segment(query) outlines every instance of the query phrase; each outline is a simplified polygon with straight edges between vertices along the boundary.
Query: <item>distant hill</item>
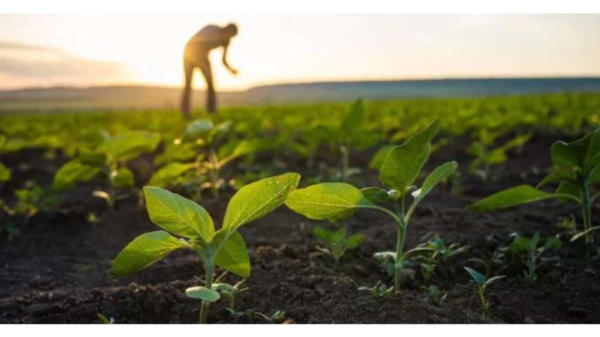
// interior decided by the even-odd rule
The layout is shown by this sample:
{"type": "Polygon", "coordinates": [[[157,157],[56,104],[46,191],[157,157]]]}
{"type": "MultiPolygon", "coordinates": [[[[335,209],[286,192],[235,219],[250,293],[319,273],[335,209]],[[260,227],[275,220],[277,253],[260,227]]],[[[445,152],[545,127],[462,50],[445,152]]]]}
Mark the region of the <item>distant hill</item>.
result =
{"type": "MultiPolygon", "coordinates": [[[[224,106],[263,105],[333,101],[349,101],[357,98],[376,99],[455,97],[475,97],[566,92],[600,92],[600,78],[506,78],[502,79],[451,79],[429,80],[334,82],[271,85],[255,87],[245,91],[219,93],[219,103],[224,106]]],[[[150,86],[107,86],[103,87],[75,88],[63,87],[0,91],[0,112],[28,111],[122,109],[163,108],[173,109],[178,107],[181,93],[181,88],[150,86]]],[[[203,106],[204,93],[196,90],[193,95],[194,107],[203,106]]]]}

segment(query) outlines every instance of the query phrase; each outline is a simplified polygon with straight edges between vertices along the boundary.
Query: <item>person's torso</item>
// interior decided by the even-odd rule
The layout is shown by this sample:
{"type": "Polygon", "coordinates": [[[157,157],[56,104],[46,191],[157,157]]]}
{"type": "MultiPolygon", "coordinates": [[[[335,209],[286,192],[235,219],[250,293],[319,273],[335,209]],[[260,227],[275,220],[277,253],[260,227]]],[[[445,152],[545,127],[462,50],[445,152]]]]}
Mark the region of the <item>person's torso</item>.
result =
{"type": "Polygon", "coordinates": [[[220,27],[213,25],[209,25],[201,29],[198,33],[197,33],[188,41],[188,45],[196,45],[200,46],[204,49],[210,50],[216,48],[223,46],[228,42],[226,38],[223,38],[222,31],[220,27]]]}

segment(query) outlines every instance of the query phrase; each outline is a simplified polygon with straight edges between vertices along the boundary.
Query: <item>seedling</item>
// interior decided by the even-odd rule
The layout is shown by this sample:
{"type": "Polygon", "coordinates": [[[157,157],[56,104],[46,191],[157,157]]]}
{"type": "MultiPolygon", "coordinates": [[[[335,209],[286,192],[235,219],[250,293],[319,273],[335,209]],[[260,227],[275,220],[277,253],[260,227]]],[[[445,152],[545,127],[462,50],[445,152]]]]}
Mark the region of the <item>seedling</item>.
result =
{"type": "Polygon", "coordinates": [[[423,253],[416,258],[421,261],[420,265],[425,281],[428,282],[438,266],[445,264],[451,259],[458,255],[462,254],[468,251],[470,247],[468,246],[462,246],[456,243],[454,243],[447,245],[439,235],[435,235],[435,236],[417,247],[423,249],[423,253]]]}
{"type": "Polygon", "coordinates": [[[236,321],[238,321],[244,317],[251,321],[253,321],[260,317],[269,323],[274,324],[285,323],[286,312],[280,310],[276,310],[270,317],[260,312],[255,309],[251,309],[240,312],[237,312],[229,308],[226,308],[232,318],[236,321]]]}
{"type": "Polygon", "coordinates": [[[141,131],[129,131],[115,135],[104,134],[104,142],[99,148],[92,150],[84,148],[80,149],[78,157],[68,162],[61,167],[54,176],[53,189],[60,191],[70,188],[76,183],[89,181],[100,174],[104,175],[107,179],[111,188],[108,192],[100,191],[94,196],[103,198],[112,209],[119,194],[115,189],[127,189],[133,187],[135,183],[134,174],[124,165],[128,161],[137,158],[142,154],[154,151],[160,142],[160,134],[141,131]]]}
{"type": "Polygon", "coordinates": [[[370,292],[372,296],[377,297],[390,297],[394,292],[394,287],[389,287],[380,281],[379,281],[372,287],[359,287],[358,290],[361,291],[365,291],[370,292]]]}
{"type": "Polygon", "coordinates": [[[18,201],[13,210],[17,214],[24,216],[26,223],[40,211],[47,212],[52,212],[56,211],[59,205],[60,199],[58,195],[52,191],[45,189],[38,185],[36,185],[29,189],[22,189],[15,191],[15,196],[17,197],[18,201]]]}
{"type": "Polygon", "coordinates": [[[377,210],[388,215],[395,221],[397,229],[397,243],[395,252],[385,252],[386,255],[393,257],[395,266],[394,289],[398,293],[400,286],[401,274],[405,258],[414,253],[419,252],[422,248],[411,251],[405,252],[404,248],[409,221],[417,206],[433,188],[457,170],[456,162],[448,162],[433,170],[418,189],[414,184],[429,156],[431,149],[431,141],[437,132],[439,124],[437,119],[428,126],[401,145],[393,147],[388,153],[381,167],[380,174],[380,180],[388,189],[377,187],[370,187],[360,190],[352,185],[345,183],[323,183],[294,191],[286,203],[290,209],[311,219],[318,220],[327,220],[334,222],[350,217],[359,209],[377,210]],[[395,211],[376,205],[383,202],[392,202],[397,206],[395,211]],[[413,202],[406,211],[405,200],[412,195],[413,202]]]}
{"type": "Polygon", "coordinates": [[[443,292],[435,285],[430,285],[427,289],[432,301],[435,305],[440,306],[446,298],[448,296],[448,292],[443,292]]]}
{"type": "Polygon", "coordinates": [[[515,148],[522,148],[531,136],[527,134],[517,136],[502,145],[492,149],[493,144],[497,137],[501,136],[504,132],[491,132],[484,128],[479,128],[477,133],[478,137],[477,141],[472,142],[468,150],[469,153],[476,158],[470,163],[469,168],[470,172],[479,175],[485,182],[488,179],[490,168],[497,165],[502,164],[508,159],[507,152],[515,148]]]}
{"type": "Polygon", "coordinates": [[[225,288],[218,283],[213,283],[215,267],[224,269],[244,278],[250,277],[250,264],[248,252],[242,236],[237,230],[241,226],[261,218],[283,204],[299,182],[300,176],[294,173],[288,173],[283,175],[261,180],[243,187],[232,198],[227,207],[222,228],[216,231],[212,219],[204,208],[192,201],[160,188],[147,186],[144,190],[150,220],[164,230],[143,234],[135,239],[118,254],[110,271],[113,277],[121,277],[136,273],[165,257],[176,249],[189,249],[197,252],[203,263],[205,274],[205,285],[186,289],[186,296],[201,300],[200,323],[206,323],[210,303],[218,301],[225,288]]]}
{"type": "Polygon", "coordinates": [[[196,199],[200,199],[200,194],[203,190],[210,189],[215,197],[219,195],[219,191],[225,183],[221,176],[222,169],[235,159],[259,151],[269,145],[259,139],[255,140],[234,141],[227,144],[223,144],[226,135],[230,134],[231,122],[227,121],[215,126],[211,120],[197,120],[188,124],[185,132],[181,138],[176,139],[173,143],[168,145],[164,153],[157,157],[156,164],[169,163],[154,173],[148,184],[153,186],[162,187],[171,186],[176,184],[189,182],[195,185],[197,193],[196,199]],[[191,177],[185,174],[194,172],[191,177]]]}
{"type": "Polygon", "coordinates": [[[464,268],[475,282],[477,286],[477,293],[481,303],[481,307],[483,316],[487,315],[489,308],[489,303],[485,298],[485,291],[489,285],[501,279],[505,278],[505,276],[495,276],[488,279],[480,273],[468,267],[464,267],[464,268]]]}
{"type": "Polygon", "coordinates": [[[558,256],[544,256],[553,249],[561,247],[561,241],[553,237],[547,238],[543,246],[539,246],[540,242],[539,232],[537,233],[531,238],[520,236],[516,236],[514,240],[509,247],[509,251],[520,256],[527,269],[524,272],[524,280],[529,283],[534,283],[538,277],[536,270],[546,263],[558,261],[558,256]]]}
{"type": "Polygon", "coordinates": [[[355,249],[362,244],[366,237],[364,234],[357,234],[347,237],[346,236],[346,231],[343,227],[334,232],[321,227],[315,227],[312,232],[316,237],[321,239],[329,244],[329,249],[321,248],[320,250],[334,257],[336,263],[338,263],[341,257],[349,250],[355,249]]]}
{"type": "Polygon", "coordinates": [[[523,185],[499,192],[470,205],[468,209],[475,212],[485,212],[548,199],[556,199],[567,202],[574,202],[580,205],[583,217],[584,229],[580,236],[574,238],[575,240],[584,235],[588,246],[593,243],[593,232],[600,229],[600,227],[592,227],[591,204],[599,194],[590,197],[590,186],[600,183],[600,129],[589,133],[584,137],[570,143],[559,141],[553,144],[551,148],[551,158],[555,168],[552,173],[542,180],[536,188],[528,185],[523,185]],[[537,189],[549,183],[559,183],[553,194],[537,189]]]}

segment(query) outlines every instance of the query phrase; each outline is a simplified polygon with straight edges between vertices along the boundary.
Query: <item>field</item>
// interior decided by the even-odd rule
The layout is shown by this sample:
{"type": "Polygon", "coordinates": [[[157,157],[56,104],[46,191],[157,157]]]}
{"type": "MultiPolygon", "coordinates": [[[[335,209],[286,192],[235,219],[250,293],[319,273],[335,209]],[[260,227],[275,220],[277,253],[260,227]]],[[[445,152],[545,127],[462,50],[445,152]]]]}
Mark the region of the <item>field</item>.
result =
{"type": "MultiPolygon", "coordinates": [[[[188,288],[206,284],[202,259],[195,250],[179,249],[137,273],[116,277],[114,259],[136,236],[161,229],[149,218],[148,186],[157,186],[199,203],[213,217],[216,229],[228,221],[224,216],[231,197],[251,183],[290,172],[301,174],[299,186],[280,207],[238,229],[248,250],[251,272],[232,306],[223,290],[208,312],[209,323],[600,323],[600,268],[598,242],[593,242],[600,207],[591,198],[591,220],[578,204],[567,202],[568,196],[584,197],[564,188],[557,190],[561,197],[490,212],[476,212],[466,207],[499,191],[525,184],[535,186],[554,169],[551,147],[556,141],[572,142],[593,131],[600,121],[600,94],[568,93],[478,98],[443,98],[358,101],[354,103],[325,103],[270,106],[228,107],[211,116],[196,110],[195,122],[184,120],[177,110],[88,111],[0,114],[0,280],[0,323],[100,323],[98,313],[118,323],[198,323],[201,300],[185,296],[188,288]],[[381,186],[380,177],[394,150],[422,130],[429,130],[436,117],[440,127],[431,143],[429,158],[415,182],[418,187],[437,166],[454,161],[459,165],[455,173],[446,175],[414,211],[406,233],[405,250],[420,249],[402,259],[374,254],[397,248],[397,225],[390,216],[371,207],[350,207],[322,220],[293,203],[295,194],[312,185],[337,182],[342,199],[357,187],[381,186]],[[347,235],[364,234],[364,242],[352,247],[340,240],[329,246],[316,227],[334,231],[343,227],[347,235]],[[490,278],[504,275],[486,288],[483,298],[489,307],[484,311],[474,278],[463,267],[469,267],[490,278]],[[338,260],[332,256],[343,246],[345,253],[338,260]],[[593,228],[584,238],[583,229],[593,228]]],[[[368,200],[393,210],[396,198],[372,194],[368,200]]],[[[242,280],[240,269],[233,267],[220,281],[233,285],[242,280]]],[[[540,189],[552,193],[558,184],[555,180],[540,189]]],[[[420,195],[406,192],[407,202],[420,195]]],[[[195,243],[184,234],[184,244],[195,243]]],[[[262,186],[257,195],[269,189],[262,186]]],[[[224,274],[218,267],[215,276],[224,274]]]]}

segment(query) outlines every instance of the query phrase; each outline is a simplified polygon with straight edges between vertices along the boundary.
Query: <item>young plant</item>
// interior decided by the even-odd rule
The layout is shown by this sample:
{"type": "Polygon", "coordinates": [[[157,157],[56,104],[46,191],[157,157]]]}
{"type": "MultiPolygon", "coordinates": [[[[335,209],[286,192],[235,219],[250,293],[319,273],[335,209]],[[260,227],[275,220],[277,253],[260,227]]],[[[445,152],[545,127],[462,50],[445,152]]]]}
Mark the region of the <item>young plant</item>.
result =
{"type": "Polygon", "coordinates": [[[483,199],[469,206],[468,210],[476,212],[486,212],[553,198],[562,201],[574,202],[580,205],[583,217],[584,229],[581,235],[585,236],[588,246],[593,243],[593,232],[600,229],[600,226],[592,228],[591,204],[599,194],[590,196],[590,187],[600,182],[600,129],[589,133],[584,137],[570,143],[559,141],[553,144],[551,148],[551,158],[555,167],[552,173],[542,180],[536,188],[528,185],[523,185],[499,192],[483,199]],[[537,189],[550,183],[559,183],[553,194],[537,189]]]}
{"type": "Polygon", "coordinates": [[[437,119],[428,126],[401,145],[393,147],[388,153],[380,169],[380,180],[388,189],[377,187],[371,187],[361,190],[347,183],[325,183],[314,185],[294,191],[286,203],[289,208],[298,213],[314,220],[327,220],[334,222],[350,217],[359,209],[364,209],[380,211],[388,215],[394,220],[397,230],[396,251],[383,253],[393,258],[395,267],[394,280],[394,289],[397,293],[400,287],[401,273],[405,265],[404,259],[421,249],[405,252],[404,248],[409,221],[417,206],[436,185],[456,171],[458,165],[454,162],[448,162],[433,170],[424,181],[419,189],[414,184],[429,156],[431,149],[431,141],[437,132],[439,123],[437,119]],[[383,202],[393,202],[396,206],[396,210],[392,211],[377,204],[383,202]],[[406,209],[406,200],[412,196],[413,201],[410,207],[406,209]]]}
{"type": "Polygon", "coordinates": [[[534,283],[538,277],[536,270],[546,263],[558,261],[558,256],[544,256],[553,249],[561,247],[561,241],[553,237],[547,238],[543,246],[540,246],[540,240],[539,233],[537,233],[531,238],[520,236],[515,237],[514,241],[510,244],[509,249],[510,252],[521,257],[523,263],[526,267],[523,279],[529,283],[534,283]]]}
{"type": "Polygon", "coordinates": [[[57,210],[60,202],[59,195],[50,190],[45,189],[38,185],[36,185],[29,189],[20,189],[14,192],[18,200],[13,210],[17,214],[25,217],[25,224],[40,211],[47,212],[53,212],[57,210]]]}
{"type": "Polygon", "coordinates": [[[100,321],[104,324],[115,324],[115,322],[114,318],[111,317],[109,320],[105,315],[98,313],[97,316],[100,321]]]}
{"type": "Polygon", "coordinates": [[[394,287],[389,287],[385,284],[380,281],[379,281],[372,287],[367,287],[363,286],[358,288],[359,291],[365,291],[371,293],[372,296],[377,297],[390,297],[394,292],[394,287]]]}
{"type": "Polygon", "coordinates": [[[468,149],[468,153],[476,158],[470,163],[469,168],[470,172],[481,176],[484,181],[487,181],[491,167],[502,164],[508,159],[507,154],[508,151],[515,148],[521,148],[528,141],[531,136],[527,134],[519,135],[500,146],[493,148],[492,147],[496,138],[502,135],[502,131],[493,133],[484,128],[478,128],[478,141],[472,142],[468,149]]]}
{"type": "Polygon", "coordinates": [[[440,306],[447,297],[448,296],[448,292],[443,292],[435,285],[430,285],[427,289],[432,301],[435,305],[440,306]]]}
{"type": "Polygon", "coordinates": [[[342,256],[349,250],[355,249],[362,244],[366,237],[364,234],[357,234],[347,237],[345,228],[342,227],[334,232],[321,227],[315,227],[313,230],[313,235],[329,244],[329,249],[321,248],[320,250],[334,257],[336,264],[337,264],[342,256]]]}
{"type": "Polygon", "coordinates": [[[480,273],[468,267],[464,267],[464,268],[475,282],[477,286],[477,292],[481,305],[482,312],[483,316],[487,315],[489,308],[489,303],[485,298],[485,291],[489,285],[498,280],[505,278],[505,276],[495,276],[488,279],[480,273]]]}
{"type": "Polygon", "coordinates": [[[462,254],[468,251],[470,247],[468,246],[462,246],[456,243],[449,244],[448,246],[440,236],[436,235],[424,243],[416,247],[423,249],[423,253],[416,257],[416,260],[421,261],[420,265],[425,281],[428,282],[438,266],[445,264],[451,259],[458,255],[462,254]]]}
{"type": "Polygon", "coordinates": [[[60,191],[70,188],[76,183],[89,181],[102,173],[108,180],[110,187],[109,192],[99,191],[93,195],[106,200],[110,207],[114,206],[114,202],[122,197],[118,190],[134,187],[135,182],[133,172],[124,166],[126,162],[138,157],[142,154],[154,151],[160,142],[160,134],[141,131],[128,131],[115,135],[105,134],[102,145],[96,149],[92,150],[84,148],[80,149],[78,157],[68,162],[61,167],[54,176],[53,189],[60,191]]]}
{"type": "Polygon", "coordinates": [[[249,256],[242,235],[237,231],[239,227],[263,217],[284,203],[299,182],[300,176],[293,172],[262,180],[248,185],[239,190],[232,198],[227,207],[222,228],[216,231],[211,217],[205,209],[194,202],[160,188],[146,186],[144,190],[150,220],[164,230],[143,234],[135,239],[119,253],[114,262],[111,271],[112,277],[120,277],[136,273],[165,257],[176,249],[189,249],[197,252],[203,263],[205,274],[205,285],[186,289],[187,296],[201,300],[200,323],[206,323],[210,303],[217,301],[222,296],[219,292],[220,284],[213,282],[215,267],[224,269],[244,278],[250,277],[250,267],[249,256]]]}
{"type": "Polygon", "coordinates": [[[192,184],[196,190],[196,199],[200,199],[201,192],[206,189],[210,189],[215,197],[219,195],[219,191],[224,184],[221,173],[223,168],[235,159],[258,151],[268,146],[259,139],[255,140],[232,141],[227,144],[223,143],[231,128],[231,122],[227,121],[215,126],[211,120],[197,120],[190,123],[182,137],[167,146],[164,152],[156,158],[155,164],[167,164],[155,172],[148,183],[150,186],[165,187],[180,184],[192,184]]]}

